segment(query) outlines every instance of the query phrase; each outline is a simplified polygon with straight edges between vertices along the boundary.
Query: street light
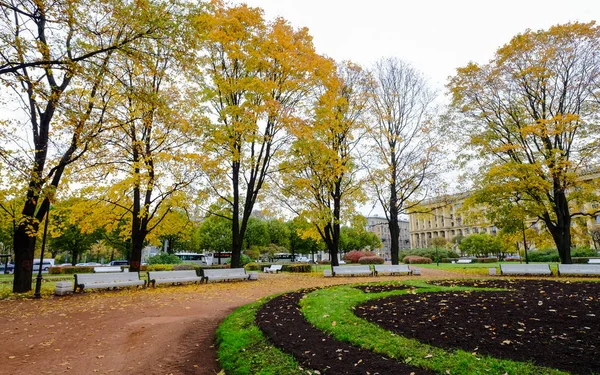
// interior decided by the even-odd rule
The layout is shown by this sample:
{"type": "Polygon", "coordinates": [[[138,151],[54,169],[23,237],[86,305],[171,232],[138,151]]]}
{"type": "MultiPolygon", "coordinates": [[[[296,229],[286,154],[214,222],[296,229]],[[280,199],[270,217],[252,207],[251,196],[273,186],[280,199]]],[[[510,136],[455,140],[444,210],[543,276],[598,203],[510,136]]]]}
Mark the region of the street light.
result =
{"type": "Polygon", "coordinates": [[[39,268],[38,269],[38,274],[36,280],[36,285],[35,292],[33,298],[42,298],[40,293],[41,289],[42,275],[43,263],[44,255],[46,240],[47,232],[49,217],[49,207],[46,215],[46,219],[44,225],[44,230],[43,234],[41,251],[39,268]]]}

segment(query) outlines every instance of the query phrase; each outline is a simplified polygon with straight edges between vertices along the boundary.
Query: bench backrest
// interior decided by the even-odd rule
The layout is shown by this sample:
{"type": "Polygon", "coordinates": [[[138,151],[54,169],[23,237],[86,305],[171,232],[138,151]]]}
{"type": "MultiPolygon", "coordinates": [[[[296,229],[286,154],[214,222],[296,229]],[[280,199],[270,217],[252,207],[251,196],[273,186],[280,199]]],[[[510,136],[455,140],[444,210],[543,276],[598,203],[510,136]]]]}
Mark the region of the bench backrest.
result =
{"type": "Polygon", "coordinates": [[[148,271],[148,276],[149,280],[164,279],[177,278],[198,277],[195,270],[176,270],[172,271],[148,271]]]}
{"type": "Polygon", "coordinates": [[[78,284],[95,283],[116,282],[139,281],[139,273],[135,272],[129,272],[125,273],[103,273],[75,274],[75,279],[78,284]]]}
{"type": "Polygon", "coordinates": [[[411,271],[408,265],[387,265],[377,264],[379,265],[374,265],[374,268],[376,272],[409,272],[411,271]]]}
{"type": "Polygon", "coordinates": [[[342,274],[343,273],[356,273],[371,272],[371,269],[369,265],[360,265],[358,266],[333,266],[333,272],[342,274]]]}
{"type": "Polygon", "coordinates": [[[99,267],[94,267],[94,273],[99,273],[118,272],[122,272],[122,268],[119,266],[103,266],[99,267]]]}
{"type": "Polygon", "coordinates": [[[560,274],[589,275],[600,275],[600,265],[591,264],[558,264],[558,271],[560,274]]]}
{"type": "Polygon", "coordinates": [[[472,263],[472,259],[460,259],[455,262],[457,263],[472,263]]]}
{"type": "Polygon", "coordinates": [[[235,268],[231,269],[226,268],[222,269],[204,269],[204,276],[206,277],[227,276],[238,276],[247,275],[244,268],[235,268]]]}
{"type": "Polygon", "coordinates": [[[500,264],[501,273],[512,274],[525,274],[548,275],[552,274],[549,264],[500,264]]]}
{"type": "Polygon", "coordinates": [[[271,265],[270,268],[270,270],[276,270],[274,271],[281,270],[282,270],[283,265],[271,265]]]}
{"type": "Polygon", "coordinates": [[[588,263],[591,264],[600,264],[600,259],[592,258],[594,259],[588,259],[588,263]]]}

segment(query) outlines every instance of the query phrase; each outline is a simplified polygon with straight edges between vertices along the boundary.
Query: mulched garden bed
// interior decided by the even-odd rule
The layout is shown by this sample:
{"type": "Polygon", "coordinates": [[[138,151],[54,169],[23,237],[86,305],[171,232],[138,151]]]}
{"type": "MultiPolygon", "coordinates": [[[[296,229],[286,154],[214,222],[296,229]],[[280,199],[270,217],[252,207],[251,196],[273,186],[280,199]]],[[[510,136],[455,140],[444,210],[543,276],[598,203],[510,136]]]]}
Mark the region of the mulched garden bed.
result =
{"type": "Polygon", "coordinates": [[[318,370],[323,373],[330,374],[392,374],[407,375],[434,374],[429,371],[413,367],[339,341],[329,336],[306,321],[301,312],[298,303],[304,293],[298,292],[283,295],[273,299],[262,306],[256,314],[256,322],[267,338],[277,347],[283,351],[292,354],[301,364],[309,369],[318,370]]]}
{"type": "Polygon", "coordinates": [[[507,292],[450,292],[401,295],[368,302],[355,309],[357,315],[396,333],[436,346],[449,349],[458,348],[478,354],[488,354],[494,357],[522,361],[530,360],[536,364],[580,374],[600,374],[600,361],[596,355],[600,350],[600,283],[560,282],[541,280],[495,280],[483,281],[440,282],[435,284],[442,285],[497,287],[515,289],[507,292]]]}

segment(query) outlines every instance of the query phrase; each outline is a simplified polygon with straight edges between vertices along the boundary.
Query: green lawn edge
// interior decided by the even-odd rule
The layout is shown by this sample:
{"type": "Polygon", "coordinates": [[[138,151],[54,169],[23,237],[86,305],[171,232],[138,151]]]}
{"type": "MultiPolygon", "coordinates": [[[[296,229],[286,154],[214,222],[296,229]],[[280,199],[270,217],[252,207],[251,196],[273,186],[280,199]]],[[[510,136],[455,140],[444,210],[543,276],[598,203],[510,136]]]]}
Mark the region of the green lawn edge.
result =
{"type": "MultiPolygon", "coordinates": [[[[389,296],[411,293],[427,293],[447,291],[499,290],[488,288],[450,287],[439,287],[419,281],[409,281],[404,283],[392,282],[398,284],[407,284],[417,288],[412,290],[402,290],[378,293],[365,293],[351,285],[344,285],[321,289],[308,294],[301,300],[301,306],[304,316],[311,324],[337,339],[379,354],[405,362],[414,366],[431,370],[441,374],[466,375],[512,374],[517,375],[565,375],[569,373],[549,368],[536,366],[530,363],[510,361],[466,352],[461,350],[449,351],[397,335],[356,316],[353,312],[355,306],[364,302],[389,296]]],[[[370,283],[367,285],[376,285],[391,284],[390,283],[370,283]]]]}
{"type": "Polygon", "coordinates": [[[265,338],[255,322],[256,312],[262,305],[276,296],[271,296],[238,308],[223,321],[219,326],[216,333],[218,349],[218,356],[221,367],[227,375],[247,375],[260,374],[264,375],[311,374],[312,370],[303,368],[291,355],[283,352],[276,348],[265,338]]]}

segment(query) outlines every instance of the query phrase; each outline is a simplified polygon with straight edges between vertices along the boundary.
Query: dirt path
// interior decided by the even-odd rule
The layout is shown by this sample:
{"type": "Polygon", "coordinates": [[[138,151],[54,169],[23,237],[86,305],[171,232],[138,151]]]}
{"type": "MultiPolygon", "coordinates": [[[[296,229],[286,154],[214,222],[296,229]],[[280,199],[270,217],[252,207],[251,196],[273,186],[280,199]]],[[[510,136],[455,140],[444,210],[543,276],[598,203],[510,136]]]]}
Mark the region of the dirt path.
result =
{"type": "MultiPolygon", "coordinates": [[[[171,286],[154,289],[92,292],[65,297],[56,297],[39,300],[0,301],[0,335],[1,339],[0,374],[217,374],[220,369],[216,356],[215,331],[221,321],[236,308],[268,295],[304,288],[366,281],[404,279],[408,277],[380,277],[376,279],[364,277],[324,278],[319,275],[284,274],[260,274],[260,280],[255,282],[216,283],[207,285],[171,286]]],[[[460,278],[459,274],[423,268],[421,278],[460,278]]]]}

